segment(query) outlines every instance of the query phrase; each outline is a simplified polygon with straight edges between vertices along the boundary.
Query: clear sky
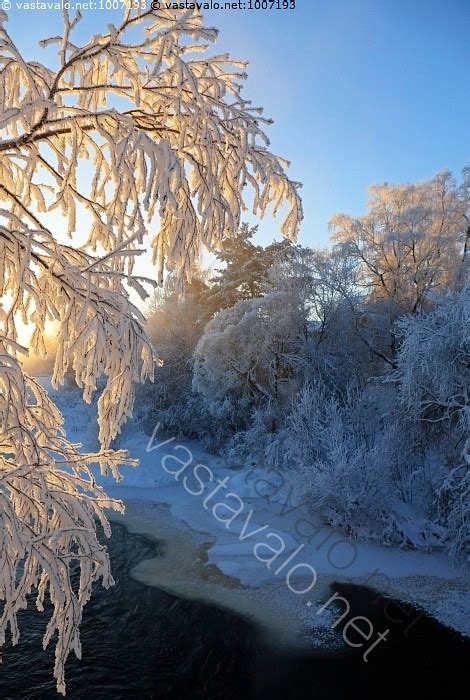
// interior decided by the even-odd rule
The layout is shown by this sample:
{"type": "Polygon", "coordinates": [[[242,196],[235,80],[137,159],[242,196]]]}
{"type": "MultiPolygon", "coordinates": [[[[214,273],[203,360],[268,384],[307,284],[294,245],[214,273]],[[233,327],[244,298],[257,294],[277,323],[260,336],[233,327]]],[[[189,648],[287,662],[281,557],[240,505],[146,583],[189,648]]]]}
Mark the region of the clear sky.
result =
{"type": "MultiPolygon", "coordinates": [[[[296,10],[210,11],[205,14],[207,23],[220,28],[219,49],[251,61],[245,95],[265,108],[265,115],[275,118],[275,124],[269,128],[272,150],[292,160],[290,173],[293,178],[302,181],[305,216],[300,239],[304,245],[325,244],[328,238],[327,222],[334,212],[341,211],[357,214],[364,212],[367,186],[372,183],[410,181],[431,176],[440,169],[449,168],[457,174],[470,158],[470,0],[297,0],[296,10]]],[[[8,29],[29,56],[39,58],[41,50],[35,47],[38,38],[57,34],[61,19],[61,11],[27,11],[18,9],[12,0],[8,29]]],[[[104,29],[109,21],[116,21],[111,11],[89,11],[85,23],[95,31],[104,29]]],[[[268,242],[276,233],[276,223],[268,218],[261,226],[261,240],[268,242]]]]}

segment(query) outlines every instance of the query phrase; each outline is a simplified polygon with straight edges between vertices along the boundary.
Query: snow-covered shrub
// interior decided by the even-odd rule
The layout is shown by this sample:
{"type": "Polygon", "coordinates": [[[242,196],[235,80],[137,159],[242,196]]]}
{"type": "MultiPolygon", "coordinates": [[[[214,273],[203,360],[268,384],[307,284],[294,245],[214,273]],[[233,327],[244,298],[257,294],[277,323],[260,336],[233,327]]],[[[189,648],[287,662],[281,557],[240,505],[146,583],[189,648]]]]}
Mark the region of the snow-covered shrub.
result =
{"type": "Polygon", "coordinates": [[[90,403],[85,403],[82,398],[82,392],[78,386],[73,381],[69,374],[63,387],[51,393],[58,408],[69,424],[68,432],[71,439],[78,441],[86,446],[90,449],[99,450],[99,445],[97,415],[98,411],[97,407],[100,391],[103,387],[103,382],[98,382],[98,390],[90,403]]]}
{"type": "Polygon", "coordinates": [[[470,472],[469,467],[465,464],[451,470],[450,474],[445,479],[439,494],[439,505],[446,527],[446,533],[445,542],[450,555],[458,560],[470,561],[470,472]]]}
{"type": "Polygon", "coordinates": [[[269,452],[277,442],[277,431],[283,416],[282,412],[271,400],[255,409],[252,414],[247,428],[243,431],[237,432],[229,439],[223,451],[223,455],[231,466],[263,466],[269,459],[269,452]]]}
{"type": "Polygon", "coordinates": [[[393,377],[397,383],[399,399],[402,405],[412,417],[436,424],[440,424],[442,428],[459,427],[468,455],[470,451],[469,435],[470,431],[470,287],[466,287],[463,291],[457,294],[449,294],[439,299],[434,310],[427,314],[408,316],[399,322],[402,337],[402,341],[397,357],[397,369],[393,377]]]}
{"type": "Polygon", "coordinates": [[[339,305],[318,348],[323,357],[323,368],[320,375],[328,384],[335,393],[345,395],[350,387],[362,388],[366,387],[369,378],[382,374],[388,366],[387,362],[383,359],[390,353],[387,344],[389,334],[386,328],[379,327],[379,322],[359,299],[348,299],[339,305]]]}
{"type": "Polygon", "coordinates": [[[367,445],[361,436],[353,434],[347,423],[345,409],[332,397],[321,382],[305,385],[294,404],[281,437],[284,467],[291,478],[293,487],[293,496],[301,500],[309,499],[313,510],[319,512],[332,524],[343,528],[357,535],[383,531],[383,517],[389,503],[391,483],[390,467],[387,461],[387,454],[380,451],[377,445],[367,445]]]}
{"type": "Polygon", "coordinates": [[[358,538],[371,538],[383,542],[393,542],[425,547],[436,542],[439,529],[425,517],[415,515],[412,509],[404,502],[396,476],[399,464],[409,458],[396,425],[378,421],[375,426],[366,425],[358,414],[358,396],[352,395],[344,403],[332,396],[321,381],[304,386],[293,405],[292,410],[277,438],[277,450],[271,452],[290,480],[293,488],[293,498],[310,504],[311,510],[321,514],[327,522],[358,538]]]}
{"type": "Polygon", "coordinates": [[[205,283],[197,276],[187,287],[183,293],[176,286],[176,281],[170,277],[166,284],[152,300],[148,316],[146,329],[159,357],[159,364],[155,369],[155,381],[137,387],[132,430],[137,426],[140,430],[151,432],[158,421],[162,430],[168,430],[175,434],[194,435],[194,430],[200,423],[200,418],[195,411],[192,424],[188,421],[188,406],[192,393],[192,356],[197,343],[203,331],[206,321],[204,310],[196,297],[196,290],[205,283]]]}
{"type": "Polygon", "coordinates": [[[449,294],[439,299],[434,310],[425,315],[407,317],[400,322],[402,340],[397,359],[397,369],[392,378],[397,382],[399,401],[410,417],[421,424],[421,429],[428,439],[440,444],[441,452],[446,452],[441,460],[448,465],[448,472],[442,483],[439,495],[439,509],[441,521],[448,529],[447,544],[450,552],[455,556],[467,553],[470,545],[469,507],[470,429],[470,287],[456,294],[449,294]]]}
{"type": "Polygon", "coordinates": [[[220,311],[208,324],[195,350],[194,363],[193,388],[202,397],[212,414],[220,420],[235,421],[234,428],[243,429],[253,409],[272,398],[279,401],[289,392],[290,385],[303,361],[303,350],[305,346],[305,326],[301,315],[289,295],[272,292],[263,297],[240,301],[230,308],[220,311]]]}

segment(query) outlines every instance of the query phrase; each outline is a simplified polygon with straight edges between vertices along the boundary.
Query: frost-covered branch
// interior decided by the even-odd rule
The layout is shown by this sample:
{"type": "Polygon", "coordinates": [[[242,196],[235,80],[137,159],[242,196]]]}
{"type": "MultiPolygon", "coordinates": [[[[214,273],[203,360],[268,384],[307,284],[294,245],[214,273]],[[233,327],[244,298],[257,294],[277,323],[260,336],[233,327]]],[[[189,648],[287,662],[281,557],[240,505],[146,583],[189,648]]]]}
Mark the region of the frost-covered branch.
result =
{"type": "Polygon", "coordinates": [[[105,587],[112,582],[107,554],[96,538],[94,518],[98,517],[109,534],[104,508],[122,508],[122,504],[108,499],[96,484],[90,467],[95,463],[119,477],[119,465],[130,463],[127,454],[110,447],[133,408],[135,381],[152,378],[156,355],[144,332],[144,317],[128,297],[131,289],[145,299],[148,280],[133,274],[134,263],[150,233],[157,283],[162,283],[165,268],[187,280],[203,246],[213,248],[238,233],[241,214],[251,203],[256,216],[288,206],[282,230],[286,237],[295,238],[302,215],[298,186],[285,175],[286,161],[270,152],[263,127],[270,122],[240,94],[246,63],[206,52],[218,32],[204,26],[198,12],[128,10],[118,28],[112,25],[78,46],[75,31],[81,16],[72,19],[65,10],[63,36],[46,39],[42,45],[57,44],[59,61],[54,69],[40,62],[25,60],[6,29],[7,14],[0,10],[0,344],[0,597],[0,645],[10,625],[14,642],[18,641],[17,613],[35,591],[40,609],[47,591],[54,607],[44,643],[58,630],[55,673],[59,690],[64,693],[64,663],[71,649],[80,654],[78,627],[93,581],[101,578],[105,587]],[[64,436],[61,414],[41,386],[22,369],[18,330],[20,320],[32,328],[31,351],[44,356],[47,324],[54,320],[59,327],[53,384],[57,388],[71,369],[89,402],[101,375],[107,380],[98,402],[101,450],[95,454],[84,454],[64,436]],[[81,574],[78,590],[71,583],[71,566],[79,566],[81,574]]]}

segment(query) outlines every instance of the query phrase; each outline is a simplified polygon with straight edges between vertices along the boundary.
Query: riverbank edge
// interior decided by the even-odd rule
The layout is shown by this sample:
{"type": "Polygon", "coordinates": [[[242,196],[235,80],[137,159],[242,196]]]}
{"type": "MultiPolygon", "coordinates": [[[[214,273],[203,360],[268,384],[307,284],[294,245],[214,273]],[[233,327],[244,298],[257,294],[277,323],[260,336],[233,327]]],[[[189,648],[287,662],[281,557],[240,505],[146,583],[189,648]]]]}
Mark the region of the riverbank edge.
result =
{"type": "MultiPolygon", "coordinates": [[[[147,585],[154,586],[180,597],[212,603],[230,610],[254,622],[268,641],[302,653],[316,648],[325,652],[333,652],[345,647],[342,638],[332,627],[335,619],[331,611],[321,618],[315,617],[316,613],[305,606],[305,598],[292,594],[283,580],[271,581],[255,587],[243,585],[237,577],[226,574],[211,561],[208,552],[217,540],[215,533],[191,527],[171,512],[172,503],[125,498],[126,512],[122,515],[113,512],[109,513],[110,521],[123,524],[130,532],[144,535],[158,542],[165,556],[141,561],[130,573],[132,577],[147,585]]],[[[465,638],[470,638],[468,627],[468,587],[465,579],[446,579],[435,576],[412,575],[394,578],[393,596],[378,582],[371,582],[369,576],[342,576],[336,573],[335,576],[321,575],[315,587],[316,609],[330,598],[335,583],[367,586],[385,597],[413,606],[419,614],[424,613],[465,638]],[[463,609],[459,611],[460,601],[463,609]]]]}

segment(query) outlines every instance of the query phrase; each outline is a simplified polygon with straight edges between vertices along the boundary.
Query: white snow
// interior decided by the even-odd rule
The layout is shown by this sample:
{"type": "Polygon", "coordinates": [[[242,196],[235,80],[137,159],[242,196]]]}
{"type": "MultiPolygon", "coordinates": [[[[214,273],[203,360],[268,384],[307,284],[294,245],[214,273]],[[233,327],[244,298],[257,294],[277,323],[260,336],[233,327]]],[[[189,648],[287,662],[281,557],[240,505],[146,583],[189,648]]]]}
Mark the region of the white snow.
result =
{"type": "MultiPolygon", "coordinates": [[[[110,477],[96,477],[110,496],[119,498],[129,505],[127,520],[131,527],[159,539],[159,531],[166,530],[164,537],[168,539],[168,528],[164,527],[159,508],[151,504],[167,504],[174,528],[179,526],[195,538],[195,545],[208,542],[206,567],[211,565],[250,593],[249,598],[259,606],[261,598],[251,595],[258,589],[265,602],[273,593],[276,609],[296,610],[298,615],[312,620],[314,615],[308,615],[306,604],[309,594],[301,596],[289,590],[285,578],[290,567],[303,562],[314,568],[317,580],[309,599],[325,600],[332,581],[364,583],[386,594],[420,606],[440,621],[470,636],[470,597],[467,579],[462,571],[455,568],[444,554],[411,551],[365,543],[350,543],[344,535],[321,523],[316,523],[301,509],[286,505],[285,494],[279,493],[276,500],[257,497],[254,487],[261,494],[259,479],[269,476],[260,470],[247,473],[228,468],[221,459],[205,452],[199,444],[156,434],[149,444],[149,436],[136,431],[121,441],[134,457],[140,460],[140,467],[122,469],[124,480],[118,484],[110,477]],[[254,555],[254,547],[261,542],[276,548],[281,540],[286,548],[270,567],[254,555]],[[213,506],[223,502],[236,509],[240,501],[244,510],[230,523],[222,522],[214,515],[213,506]],[[204,491],[199,495],[189,493],[183,481],[187,475],[186,486],[195,491],[198,485],[193,476],[195,465],[204,465],[209,471],[203,469],[204,491]],[[301,545],[305,546],[278,576],[275,572],[301,545]],[[311,534],[314,526],[320,529],[310,542],[298,532],[306,532],[308,520],[311,534]],[[209,495],[224,478],[226,484],[203,506],[209,495]],[[182,469],[188,463],[178,478],[167,472],[182,469]],[[230,493],[238,496],[237,501],[225,495],[230,493]]],[[[179,583],[177,569],[164,565],[172,570],[173,582],[166,575],[164,583],[160,573],[153,577],[154,584],[188,596],[192,586],[201,597],[214,599],[238,610],[248,606],[254,615],[249,603],[240,604],[240,588],[222,592],[206,585],[201,589],[194,577],[179,583]]],[[[68,425],[89,425],[92,407],[81,407],[88,412],[89,422],[77,415],[79,407],[67,400],[62,392],[60,404],[68,425]]],[[[305,570],[291,582],[299,590],[307,586],[313,576],[305,570]]],[[[143,572],[145,565],[138,575],[150,583],[153,576],[143,572]]],[[[83,431],[83,438],[90,440],[89,427],[83,431]]],[[[271,554],[264,549],[261,556],[267,559],[271,554]]],[[[271,616],[264,610],[265,620],[271,616]]]]}

